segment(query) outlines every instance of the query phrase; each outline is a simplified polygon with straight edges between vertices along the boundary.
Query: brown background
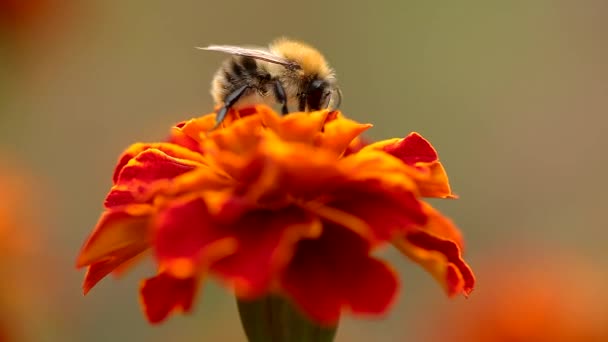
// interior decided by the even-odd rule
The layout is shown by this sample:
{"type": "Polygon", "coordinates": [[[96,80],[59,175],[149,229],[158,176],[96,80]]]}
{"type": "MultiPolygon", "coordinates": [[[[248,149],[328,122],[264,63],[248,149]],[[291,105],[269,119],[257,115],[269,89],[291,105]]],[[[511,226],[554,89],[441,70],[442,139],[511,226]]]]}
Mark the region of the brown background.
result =
{"type": "MultiPolygon", "coordinates": [[[[32,195],[32,214],[41,222],[34,234],[44,242],[37,255],[23,262],[15,277],[28,273],[38,299],[18,310],[18,320],[32,341],[244,341],[231,295],[213,283],[206,284],[192,316],[175,316],[160,327],[150,327],[143,318],[136,295],[139,278],[151,274],[152,265],[143,266],[120,281],[106,279],[86,297],[81,296],[80,285],[83,274],[72,269],[78,249],[98,218],[116,157],[130,142],[162,139],[174,122],[210,111],[209,83],[223,56],[192,49],[207,44],[264,44],[281,35],[305,40],[322,50],[337,72],[344,94],[343,110],[348,116],[375,124],[369,135],[376,139],[402,136],[416,130],[432,141],[438,150],[460,200],[432,202],[457,222],[466,237],[468,262],[483,271],[490,254],[505,261],[533,249],[539,259],[567,252],[589,261],[598,273],[608,264],[606,209],[606,190],[608,107],[608,8],[605,1],[514,1],[497,4],[481,1],[430,3],[410,1],[259,1],[183,1],[89,0],[81,2],[54,4],[40,17],[41,24],[16,37],[5,35],[1,51],[0,148],[7,161],[28,169],[37,190],[32,195]]],[[[391,250],[382,253],[396,264],[402,280],[402,293],[386,320],[344,319],[337,341],[406,340],[419,342],[429,326],[417,323],[432,320],[436,313],[461,304],[465,299],[448,300],[429,276],[391,250]]],[[[478,272],[478,287],[468,302],[484,291],[484,272],[478,272]]]]}

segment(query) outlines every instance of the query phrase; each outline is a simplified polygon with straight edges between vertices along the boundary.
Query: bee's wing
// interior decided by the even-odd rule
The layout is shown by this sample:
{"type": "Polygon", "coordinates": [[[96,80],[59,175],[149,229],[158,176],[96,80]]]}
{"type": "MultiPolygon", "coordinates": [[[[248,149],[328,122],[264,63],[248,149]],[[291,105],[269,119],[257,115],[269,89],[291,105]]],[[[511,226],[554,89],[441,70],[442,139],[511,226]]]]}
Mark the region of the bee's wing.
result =
{"type": "Polygon", "coordinates": [[[262,48],[248,48],[236,46],[224,45],[212,45],[205,47],[195,47],[198,49],[211,51],[215,51],[224,52],[233,55],[243,56],[261,60],[285,66],[285,67],[293,69],[299,69],[300,67],[298,64],[283,57],[276,55],[269,51],[262,48]]]}

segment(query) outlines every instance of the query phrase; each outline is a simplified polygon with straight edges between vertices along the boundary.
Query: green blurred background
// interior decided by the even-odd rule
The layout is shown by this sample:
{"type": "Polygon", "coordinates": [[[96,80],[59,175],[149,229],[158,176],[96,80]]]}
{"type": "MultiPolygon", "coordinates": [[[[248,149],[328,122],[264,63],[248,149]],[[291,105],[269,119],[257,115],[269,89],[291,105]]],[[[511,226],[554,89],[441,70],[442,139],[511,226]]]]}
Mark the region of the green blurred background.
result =
{"type": "MultiPolygon", "coordinates": [[[[566,253],[582,258],[596,272],[605,274],[608,257],[606,131],[608,127],[608,1],[462,1],[456,2],[390,1],[316,1],[296,2],[87,0],[78,2],[30,0],[41,4],[26,25],[3,25],[0,40],[0,152],[6,161],[27,169],[34,187],[31,212],[41,226],[34,233],[43,243],[35,256],[22,260],[13,277],[29,273],[33,302],[19,307],[15,321],[24,336],[33,341],[244,341],[232,296],[214,283],[206,284],[191,316],[175,316],[161,326],[150,327],[140,310],[137,293],[139,279],[153,273],[151,262],[118,281],[108,277],[84,298],[79,287],[84,273],[73,269],[77,252],[98,218],[117,156],[130,142],[162,140],[173,123],[211,111],[213,105],[208,91],[211,78],[224,56],[193,49],[208,44],[266,44],[276,37],[285,36],[304,40],[320,49],[336,70],[344,93],[343,112],[354,119],[375,124],[368,136],[375,139],[403,136],[415,130],[434,142],[460,200],[432,202],[461,227],[467,244],[466,258],[477,272],[478,285],[471,298],[449,300],[428,274],[393,251],[382,252],[399,269],[403,291],[385,320],[345,318],[339,330],[337,341],[426,341],[435,314],[473,303],[484,291],[484,270],[491,269],[489,254],[504,262],[534,250],[534,259],[566,253]]],[[[578,282],[565,268],[564,282],[578,282]]],[[[510,264],[511,270],[524,266],[526,261],[510,264]]]]}

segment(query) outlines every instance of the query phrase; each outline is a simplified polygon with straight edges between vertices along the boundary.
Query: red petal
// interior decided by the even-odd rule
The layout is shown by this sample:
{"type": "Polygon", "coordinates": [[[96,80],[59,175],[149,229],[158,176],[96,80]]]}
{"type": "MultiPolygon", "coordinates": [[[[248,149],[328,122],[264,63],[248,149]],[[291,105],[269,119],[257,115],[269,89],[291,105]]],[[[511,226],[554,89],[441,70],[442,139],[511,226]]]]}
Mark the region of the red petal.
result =
{"type": "Polygon", "coordinates": [[[149,246],[149,221],[152,210],[148,207],[142,206],[140,207],[128,207],[121,210],[107,212],[103,213],[95,229],[83,246],[77,260],[77,267],[81,267],[89,265],[125,254],[125,249],[138,250],[143,250],[149,246]]]}
{"type": "Polygon", "coordinates": [[[113,257],[102,261],[93,263],[88,267],[82,287],[85,295],[100,281],[109,274],[120,268],[121,266],[126,264],[142,253],[148,247],[141,249],[131,247],[120,251],[115,251],[113,257]]]}
{"type": "Polygon", "coordinates": [[[406,137],[388,145],[384,146],[383,150],[388,153],[398,158],[408,165],[414,165],[419,162],[433,162],[438,160],[438,156],[436,151],[429,142],[416,132],[410,134],[406,137]]]}
{"type": "Polygon", "coordinates": [[[450,297],[462,292],[466,297],[474,289],[475,279],[472,271],[461,257],[460,249],[454,241],[446,240],[440,238],[421,231],[407,234],[406,238],[413,246],[429,251],[435,251],[440,253],[446,258],[445,283],[446,289],[450,297]]]}
{"type": "Polygon", "coordinates": [[[403,236],[393,240],[393,244],[404,254],[425,268],[442,286],[450,297],[462,292],[466,297],[472,290],[476,281],[472,271],[462,258],[461,254],[462,242],[461,234],[451,221],[427,204],[423,207],[429,218],[427,224],[412,232],[408,232],[403,236]]]}
{"type": "Polygon", "coordinates": [[[466,297],[472,290],[476,280],[470,268],[462,259],[461,252],[463,244],[460,232],[453,223],[430,205],[424,203],[423,207],[428,217],[427,223],[416,231],[408,232],[403,236],[393,240],[393,244],[404,254],[427,270],[442,286],[450,297],[462,292],[466,297]]]}
{"type": "Polygon", "coordinates": [[[238,297],[254,297],[267,292],[271,281],[282,268],[291,260],[297,243],[302,239],[319,237],[321,230],[321,225],[319,220],[295,206],[278,211],[258,211],[254,213],[244,215],[240,220],[233,224],[231,230],[239,242],[239,247],[235,254],[229,256],[215,263],[211,268],[219,275],[230,282],[238,297]]]}
{"type": "Polygon", "coordinates": [[[149,208],[140,208],[138,213],[135,208],[126,208],[133,212],[124,210],[107,212],[103,214],[96,228],[82,248],[77,261],[77,267],[89,266],[83,285],[83,289],[85,294],[103,278],[113,270],[141,253],[149,247],[148,231],[149,227],[149,208]]]}
{"type": "Polygon", "coordinates": [[[174,278],[166,273],[162,273],[154,277],[148,279],[143,282],[140,289],[141,293],[141,299],[144,311],[148,319],[152,323],[160,323],[171,313],[178,310],[184,312],[190,312],[198,286],[198,280],[195,278],[180,279],[174,278]]]}
{"type": "Polygon", "coordinates": [[[122,154],[119,158],[118,162],[114,170],[112,179],[115,185],[118,180],[119,175],[125,165],[133,158],[143,151],[151,147],[153,144],[137,143],[128,147],[122,154]]]}
{"type": "Polygon", "coordinates": [[[113,174],[113,180],[115,184],[118,182],[119,176],[123,168],[127,165],[129,161],[148,149],[156,149],[166,154],[175,158],[181,159],[202,161],[202,156],[187,149],[177,145],[169,143],[136,143],[127,148],[120,157],[113,174]]]}
{"type": "Polygon", "coordinates": [[[413,167],[407,172],[415,181],[422,197],[451,198],[457,198],[451,191],[447,175],[443,166],[438,160],[437,153],[430,143],[417,133],[412,133],[405,138],[381,141],[367,146],[364,150],[381,150],[397,158],[407,165],[413,167]]]}
{"type": "Polygon", "coordinates": [[[202,153],[202,149],[199,141],[196,140],[184,134],[180,131],[172,133],[168,140],[168,142],[184,147],[196,152],[202,153]]]}
{"type": "Polygon", "coordinates": [[[183,159],[174,157],[156,148],[149,148],[140,153],[135,157],[129,160],[122,168],[116,181],[116,185],[112,189],[106,198],[104,205],[108,208],[129,204],[135,202],[145,202],[143,195],[148,193],[151,184],[160,180],[172,179],[180,175],[193,170],[201,165],[200,160],[200,155],[177,146],[173,145],[168,150],[181,155],[199,159],[196,161],[189,159],[183,159]]]}
{"type": "Polygon", "coordinates": [[[136,203],[138,202],[138,197],[136,197],[132,191],[127,188],[123,187],[118,187],[114,186],[110,191],[106,197],[104,201],[104,207],[109,209],[114,208],[136,203]]]}
{"type": "Polygon", "coordinates": [[[136,180],[144,183],[148,183],[160,179],[169,179],[189,171],[200,165],[200,162],[195,162],[191,160],[173,157],[158,149],[149,149],[139,154],[126,165],[120,172],[117,183],[127,183],[136,180]]]}
{"type": "Polygon", "coordinates": [[[282,279],[282,285],[286,292],[307,315],[317,322],[324,325],[331,325],[337,322],[343,309],[349,309],[355,313],[366,314],[381,314],[387,311],[396,296],[398,285],[398,281],[393,271],[384,263],[369,256],[369,245],[358,236],[346,229],[329,224],[324,227],[323,235],[317,240],[305,240],[300,243],[297,251],[291,263],[286,270],[282,279]]]}
{"type": "Polygon", "coordinates": [[[328,205],[358,217],[367,223],[375,234],[375,238],[382,241],[391,240],[395,235],[425,224],[427,217],[419,201],[411,191],[399,188],[388,188],[378,180],[368,180],[357,182],[349,182],[342,188],[335,191],[334,199],[328,205]]]}
{"type": "Polygon", "coordinates": [[[234,253],[236,246],[236,240],[231,236],[229,230],[215,222],[209,213],[207,206],[202,198],[194,198],[174,203],[168,208],[158,215],[157,232],[154,243],[155,252],[161,266],[176,276],[183,278],[197,274],[203,265],[208,265],[214,261],[227,255],[234,253]]]}

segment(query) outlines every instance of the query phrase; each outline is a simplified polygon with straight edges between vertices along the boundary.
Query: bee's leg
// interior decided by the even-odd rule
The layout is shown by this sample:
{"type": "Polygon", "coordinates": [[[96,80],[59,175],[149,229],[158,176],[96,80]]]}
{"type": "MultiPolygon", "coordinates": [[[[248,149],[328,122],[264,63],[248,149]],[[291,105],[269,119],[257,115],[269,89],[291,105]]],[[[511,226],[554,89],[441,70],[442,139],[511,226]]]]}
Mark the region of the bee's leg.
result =
{"type": "Polygon", "coordinates": [[[216,116],[216,123],[213,129],[217,128],[225,118],[225,117],[229,110],[239,99],[245,92],[249,87],[248,85],[243,85],[231,93],[227,95],[224,101],[224,105],[221,107],[216,116]]]}
{"type": "Polygon", "coordinates": [[[279,104],[281,105],[282,113],[284,115],[288,114],[287,99],[284,88],[279,80],[275,80],[274,94],[276,99],[279,104]]]}

